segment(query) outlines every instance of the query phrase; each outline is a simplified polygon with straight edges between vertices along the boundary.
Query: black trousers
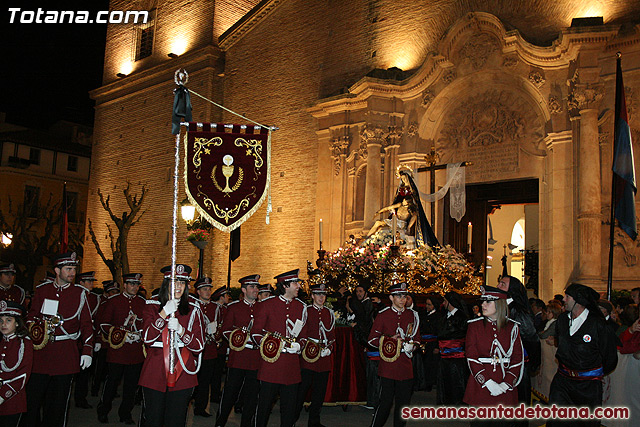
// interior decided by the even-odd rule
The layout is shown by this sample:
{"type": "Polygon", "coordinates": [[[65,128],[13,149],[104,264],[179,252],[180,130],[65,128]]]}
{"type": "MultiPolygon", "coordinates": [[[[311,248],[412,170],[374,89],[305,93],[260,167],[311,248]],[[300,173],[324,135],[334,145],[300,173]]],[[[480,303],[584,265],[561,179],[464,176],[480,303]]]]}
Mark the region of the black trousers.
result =
{"type": "Polygon", "coordinates": [[[82,370],[75,375],[74,400],[76,403],[85,402],[88,394],[89,388],[89,380],[93,373],[95,369],[95,365],[93,363],[89,368],[82,370]]]}
{"type": "Polygon", "coordinates": [[[214,374],[216,359],[208,359],[206,360],[202,360],[200,368],[197,374],[198,384],[195,389],[194,394],[194,412],[201,412],[205,411],[209,403],[210,387],[211,387],[214,374]]]}
{"type": "Polygon", "coordinates": [[[217,358],[212,360],[214,360],[213,371],[213,375],[211,381],[211,397],[212,401],[216,402],[220,402],[221,390],[221,384],[223,372],[225,366],[226,358],[226,350],[227,349],[223,348],[224,354],[219,354],[217,358]]]}
{"type": "Polygon", "coordinates": [[[306,369],[301,370],[302,381],[298,390],[296,414],[296,421],[298,420],[309,388],[311,388],[311,401],[309,411],[308,426],[313,427],[321,425],[320,420],[320,413],[323,405],[324,399],[326,393],[329,371],[322,372],[318,372],[306,369]]]}
{"type": "Polygon", "coordinates": [[[17,414],[6,415],[0,416],[0,427],[17,427],[23,414],[19,413],[17,414]]]}
{"type": "Polygon", "coordinates": [[[100,391],[102,382],[104,382],[106,378],[107,372],[107,364],[106,360],[107,350],[106,348],[102,348],[101,350],[94,354],[94,361],[91,366],[95,365],[92,381],[91,392],[93,396],[97,396],[100,391]]]}
{"type": "Polygon", "coordinates": [[[375,411],[372,423],[372,427],[383,427],[388,418],[395,399],[394,416],[394,427],[405,426],[406,422],[401,417],[401,408],[409,406],[413,390],[413,379],[403,380],[402,381],[381,377],[381,390],[379,403],[375,411]]]}
{"type": "Polygon", "coordinates": [[[242,403],[243,410],[241,420],[241,426],[244,427],[252,426],[256,411],[258,396],[259,383],[257,379],[257,370],[247,370],[235,368],[228,368],[227,375],[224,388],[222,392],[221,401],[218,411],[216,421],[216,426],[224,426],[228,419],[229,415],[235,404],[242,390],[247,390],[243,394],[244,400],[242,403]]]}
{"type": "Polygon", "coordinates": [[[67,415],[73,374],[61,375],[51,375],[32,373],[26,388],[27,398],[27,411],[26,416],[22,417],[21,425],[27,427],[48,426],[57,427],[66,425],[67,415]],[[41,419],[41,410],[43,411],[41,419]]]}
{"type": "Polygon", "coordinates": [[[281,418],[280,427],[290,427],[294,425],[295,421],[296,403],[299,383],[288,385],[278,384],[261,381],[256,416],[256,427],[267,427],[272,405],[278,393],[280,393],[280,412],[281,418]]]}
{"type": "MultiPolygon", "coordinates": [[[[549,404],[555,404],[559,406],[563,406],[582,407],[586,406],[591,408],[591,410],[602,405],[602,382],[599,380],[580,380],[569,378],[557,372],[552,381],[550,388],[549,404]]],[[[561,425],[582,426],[600,426],[600,420],[579,421],[579,420],[562,421],[556,420],[548,420],[546,424],[549,427],[561,425]]]]}
{"type": "Polygon", "coordinates": [[[438,366],[437,387],[437,404],[456,405],[462,405],[464,395],[466,388],[466,383],[469,376],[469,370],[466,358],[441,358],[438,366]]]}
{"type": "Polygon", "coordinates": [[[162,392],[145,387],[142,387],[143,393],[143,410],[141,416],[140,425],[147,427],[184,427],[186,424],[188,405],[193,393],[193,388],[190,388],[177,391],[170,391],[162,392]]]}
{"type": "Polygon", "coordinates": [[[131,412],[135,404],[135,396],[143,363],[138,364],[128,365],[113,363],[108,363],[108,373],[103,393],[97,408],[98,415],[107,415],[112,408],[112,403],[121,380],[124,376],[122,399],[118,412],[119,416],[121,420],[126,420],[131,418],[131,412]]]}
{"type": "Polygon", "coordinates": [[[378,366],[379,360],[373,360],[366,356],[365,357],[366,369],[367,391],[367,405],[374,408],[378,405],[379,401],[380,393],[380,378],[378,375],[378,366]]]}

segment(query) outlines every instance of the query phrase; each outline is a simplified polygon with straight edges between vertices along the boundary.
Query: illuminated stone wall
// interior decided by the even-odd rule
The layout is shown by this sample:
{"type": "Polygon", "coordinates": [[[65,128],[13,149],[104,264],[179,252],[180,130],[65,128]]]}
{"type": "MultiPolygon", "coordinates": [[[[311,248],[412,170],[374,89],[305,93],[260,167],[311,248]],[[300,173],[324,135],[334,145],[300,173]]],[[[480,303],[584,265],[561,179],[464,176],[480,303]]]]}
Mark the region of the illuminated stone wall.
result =
{"type": "MultiPolygon", "coordinates": [[[[184,66],[192,76],[188,87],[260,122],[280,127],[272,141],[272,189],[273,211],[270,226],[265,226],[265,205],[242,228],[242,257],[233,266],[232,283],[245,274],[258,273],[268,279],[290,268],[304,268],[307,259],[313,260],[318,246],[318,219],[324,218],[325,248],[335,249],[348,234],[366,231],[371,209],[388,202],[397,184],[392,172],[399,161],[420,167],[433,139],[453,159],[464,160],[449,142],[456,138],[454,112],[464,121],[466,102],[482,111],[482,103],[506,105],[503,112],[526,121],[526,140],[517,143],[531,154],[518,153],[507,175],[481,170],[471,171],[471,182],[537,176],[541,181],[541,229],[548,237],[541,240],[542,287],[554,280],[555,289],[575,273],[580,256],[576,221],[578,201],[574,199],[574,143],[576,134],[566,108],[567,82],[576,70],[571,61],[596,72],[606,87],[605,103],[598,109],[611,108],[612,49],[624,48],[629,66],[637,62],[638,28],[628,25],[620,36],[615,26],[604,28],[605,39],[594,42],[560,32],[570,26],[572,17],[603,15],[607,24],[625,23],[640,13],[640,6],[618,1],[601,10],[587,8],[584,1],[522,2],[493,1],[471,2],[444,1],[419,5],[414,2],[382,1],[317,2],[272,0],[262,3],[238,22],[239,12],[253,5],[246,1],[236,10],[227,2],[158,2],[157,40],[152,56],[124,69],[134,48],[133,27],[110,26],[107,37],[104,85],[92,93],[97,102],[94,156],[88,215],[106,236],[105,217],[96,195],[97,187],[112,194],[113,204],[124,203],[119,196],[126,180],[150,186],[146,217],[132,230],[130,245],[131,267],[144,274],[148,288],[158,285],[161,276],[157,270],[169,262],[170,246],[172,138],[169,131],[174,69],[184,66]],[[175,60],[167,57],[176,41],[187,47],[185,53],[175,60]],[[371,70],[399,67],[402,71],[365,77],[371,70]],[[590,56],[576,54],[583,44],[591,50],[590,56]],[[381,156],[368,156],[368,151],[378,149],[381,156]],[[366,178],[378,186],[361,185],[366,178]],[[368,210],[355,216],[356,207],[368,210]],[[119,80],[117,73],[131,74],[119,80]]],[[[213,244],[207,248],[205,271],[221,284],[226,280],[228,236],[216,231],[213,244]]],[[[237,122],[234,118],[194,98],[194,120],[237,122]]],[[[184,225],[180,232],[179,259],[196,265],[197,250],[183,240],[184,225]]],[[[106,271],[87,241],[86,257],[104,277],[106,271]]],[[[506,138],[520,138],[519,129],[503,129],[506,138]]],[[[584,209],[594,228],[593,204],[584,209]]],[[[112,1],[112,9],[125,9],[125,2],[112,1]]],[[[626,84],[638,87],[631,72],[626,84]]],[[[602,275],[588,273],[594,284],[602,275]]],[[[513,157],[513,149],[502,154],[513,157]]]]}

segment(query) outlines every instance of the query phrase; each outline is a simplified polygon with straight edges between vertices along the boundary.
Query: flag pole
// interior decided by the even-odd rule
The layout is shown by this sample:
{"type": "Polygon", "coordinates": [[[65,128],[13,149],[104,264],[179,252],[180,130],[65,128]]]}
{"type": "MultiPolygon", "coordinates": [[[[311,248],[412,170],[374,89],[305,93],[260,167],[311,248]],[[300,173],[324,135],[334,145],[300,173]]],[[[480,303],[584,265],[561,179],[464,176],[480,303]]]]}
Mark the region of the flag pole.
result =
{"type": "MultiPolygon", "coordinates": [[[[611,300],[612,290],[613,257],[614,251],[615,214],[615,203],[617,196],[616,175],[612,167],[611,192],[610,221],[609,234],[609,249],[608,264],[607,287],[607,300],[611,300]]],[[[620,104],[618,101],[618,73],[621,69],[621,53],[617,52],[616,75],[615,114],[614,116],[616,121],[620,114],[620,104]]],[[[612,161],[612,165],[614,164],[616,153],[616,145],[619,135],[617,123],[614,123],[614,131],[613,148],[612,152],[613,156],[612,161]]]]}

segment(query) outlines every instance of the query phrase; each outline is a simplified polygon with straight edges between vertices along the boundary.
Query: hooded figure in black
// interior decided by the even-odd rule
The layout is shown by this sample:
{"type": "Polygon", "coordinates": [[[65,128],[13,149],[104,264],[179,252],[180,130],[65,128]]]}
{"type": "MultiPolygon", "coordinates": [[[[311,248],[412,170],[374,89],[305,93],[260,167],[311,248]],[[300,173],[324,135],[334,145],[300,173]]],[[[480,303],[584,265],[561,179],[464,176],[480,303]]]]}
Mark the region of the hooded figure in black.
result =
{"type": "Polygon", "coordinates": [[[468,316],[465,305],[460,295],[455,292],[449,292],[445,294],[444,307],[444,312],[438,324],[437,330],[440,359],[437,380],[437,404],[460,405],[463,399],[469,374],[464,349],[467,327],[468,316]]]}
{"type": "MultiPolygon", "coordinates": [[[[521,281],[514,277],[506,275],[502,277],[499,283],[498,288],[508,293],[509,318],[519,323],[520,334],[525,353],[525,368],[522,379],[518,387],[518,401],[527,405],[531,405],[531,375],[535,373],[539,368],[541,361],[541,344],[534,323],[534,317],[529,304],[526,290],[521,281]]],[[[522,425],[528,425],[528,422],[524,421],[522,425]]]]}
{"type": "MultiPolygon", "coordinates": [[[[565,291],[564,303],[566,312],[561,315],[556,322],[558,346],[556,357],[558,361],[558,370],[551,383],[549,403],[564,406],[580,407],[587,406],[591,408],[602,406],[602,378],[614,370],[618,360],[615,336],[607,325],[603,315],[597,304],[599,294],[592,288],[573,282],[565,291]]],[[[587,425],[600,426],[600,420],[591,420],[583,422],[571,421],[571,425],[587,425]]],[[[548,426],[561,424],[556,421],[548,421],[548,426]]]]}

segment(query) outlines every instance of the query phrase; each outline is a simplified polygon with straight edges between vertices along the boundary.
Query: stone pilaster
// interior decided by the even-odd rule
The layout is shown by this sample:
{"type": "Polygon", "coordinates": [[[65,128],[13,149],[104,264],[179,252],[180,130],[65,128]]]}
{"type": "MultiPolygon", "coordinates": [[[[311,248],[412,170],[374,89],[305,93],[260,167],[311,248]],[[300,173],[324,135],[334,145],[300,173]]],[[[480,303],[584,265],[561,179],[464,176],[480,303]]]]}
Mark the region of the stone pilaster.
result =
{"type": "Polygon", "coordinates": [[[382,129],[378,126],[365,125],[361,133],[362,145],[366,145],[367,157],[366,183],[364,213],[364,229],[368,229],[373,225],[375,213],[381,208],[381,150],[385,137],[382,129]]]}
{"type": "Polygon", "coordinates": [[[601,169],[598,124],[598,106],[603,94],[602,86],[591,84],[577,84],[571,95],[571,100],[579,111],[579,134],[577,158],[578,166],[578,217],[578,271],[579,279],[586,284],[595,284],[601,280],[602,265],[601,252],[602,243],[601,208],[601,169]]]}

